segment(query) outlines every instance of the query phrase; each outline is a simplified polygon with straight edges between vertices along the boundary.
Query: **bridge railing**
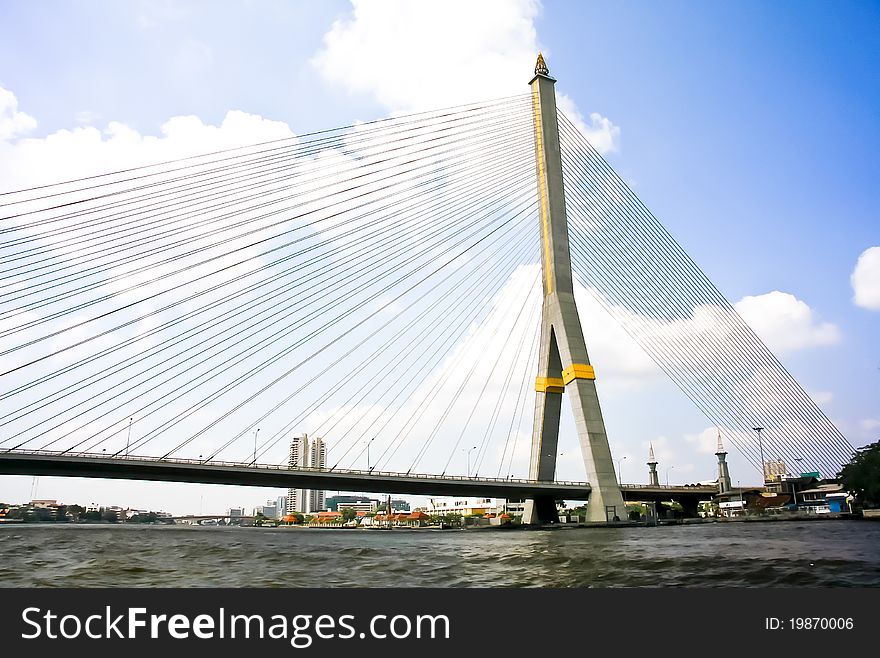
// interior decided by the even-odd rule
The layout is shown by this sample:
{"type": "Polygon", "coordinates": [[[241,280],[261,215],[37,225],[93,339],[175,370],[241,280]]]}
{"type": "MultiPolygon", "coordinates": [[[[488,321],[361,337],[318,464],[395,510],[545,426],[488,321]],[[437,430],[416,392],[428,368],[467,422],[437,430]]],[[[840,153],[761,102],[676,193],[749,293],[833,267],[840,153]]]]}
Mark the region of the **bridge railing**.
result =
{"type": "Polygon", "coordinates": [[[629,490],[636,489],[650,489],[654,490],[658,489],[673,490],[690,489],[707,488],[717,488],[717,485],[689,484],[659,485],[643,484],[621,484],[620,486],[629,490]]]}
{"type": "Polygon", "coordinates": [[[554,480],[550,482],[518,478],[494,478],[474,476],[447,475],[369,470],[320,468],[304,466],[291,467],[277,464],[262,464],[258,463],[179,458],[171,459],[139,455],[108,455],[104,453],[93,453],[87,452],[65,453],[58,451],[32,450],[15,450],[4,453],[59,457],[77,457],[97,459],[176,464],[187,464],[201,466],[212,466],[238,468],[247,468],[277,471],[286,471],[290,470],[363,476],[410,478],[476,482],[532,485],[546,483],[572,487],[590,487],[588,482],[554,480]]]}
{"type": "Polygon", "coordinates": [[[660,484],[656,485],[650,484],[625,484],[621,483],[621,485],[630,488],[649,488],[653,489],[660,488],[682,488],[687,487],[687,488],[715,486],[716,485],[702,484],[680,484],[666,485],[660,484]]]}

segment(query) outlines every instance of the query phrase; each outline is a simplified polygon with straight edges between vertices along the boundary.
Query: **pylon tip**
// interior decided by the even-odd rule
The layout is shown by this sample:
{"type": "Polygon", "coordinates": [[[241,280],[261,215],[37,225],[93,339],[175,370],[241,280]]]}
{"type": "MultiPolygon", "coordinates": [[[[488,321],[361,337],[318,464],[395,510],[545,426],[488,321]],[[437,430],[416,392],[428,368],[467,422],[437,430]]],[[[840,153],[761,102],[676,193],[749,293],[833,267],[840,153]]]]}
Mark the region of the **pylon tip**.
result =
{"type": "Polygon", "coordinates": [[[542,53],[539,52],[536,63],[534,71],[536,75],[549,75],[549,70],[547,66],[543,57],[542,53]]]}

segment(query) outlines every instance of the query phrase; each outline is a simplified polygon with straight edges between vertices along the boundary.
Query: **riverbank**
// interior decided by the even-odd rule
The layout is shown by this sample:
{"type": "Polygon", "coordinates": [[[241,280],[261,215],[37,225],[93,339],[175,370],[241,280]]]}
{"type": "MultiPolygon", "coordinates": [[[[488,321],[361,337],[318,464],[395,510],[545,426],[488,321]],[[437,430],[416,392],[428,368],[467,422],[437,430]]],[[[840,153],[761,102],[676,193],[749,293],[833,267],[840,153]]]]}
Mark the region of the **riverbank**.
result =
{"type": "MultiPolygon", "coordinates": [[[[322,524],[279,526],[263,526],[264,529],[319,530],[382,531],[393,530],[409,532],[428,531],[515,531],[527,531],[553,529],[598,528],[630,528],[681,525],[792,522],[803,521],[807,522],[846,520],[863,520],[862,515],[843,513],[833,513],[821,514],[792,512],[783,514],[722,517],[659,519],[655,522],[639,521],[622,521],[589,523],[581,522],[564,522],[553,524],[533,525],[514,523],[499,525],[493,525],[486,523],[477,523],[454,527],[433,525],[421,526],[411,526],[403,525],[390,527],[373,525],[369,526],[322,524]]],[[[874,520],[880,517],[872,516],[863,518],[874,520]]]]}

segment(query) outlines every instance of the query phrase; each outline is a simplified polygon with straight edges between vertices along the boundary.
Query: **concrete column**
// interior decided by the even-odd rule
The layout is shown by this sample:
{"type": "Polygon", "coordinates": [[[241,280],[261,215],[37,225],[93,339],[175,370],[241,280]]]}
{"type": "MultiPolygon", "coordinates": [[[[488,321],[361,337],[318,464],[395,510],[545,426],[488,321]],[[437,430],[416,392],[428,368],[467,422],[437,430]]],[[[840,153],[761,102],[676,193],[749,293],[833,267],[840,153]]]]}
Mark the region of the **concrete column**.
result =
{"type": "MultiPolygon", "coordinates": [[[[587,476],[591,488],[587,521],[604,521],[615,516],[625,519],[625,507],[616,476],[595,385],[595,373],[590,363],[574,298],[554,86],[555,80],[550,75],[540,54],[531,83],[533,103],[537,175],[542,245],[541,254],[544,294],[538,376],[536,380],[536,401],[530,469],[530,478],[549,481],[555,478],[561,396],[565,390],[569,393],[587,476]]],[[[554,501],[537,500],[525,506],[524,521],[531,523],[544,523],[558,521],[554,501]]]]}

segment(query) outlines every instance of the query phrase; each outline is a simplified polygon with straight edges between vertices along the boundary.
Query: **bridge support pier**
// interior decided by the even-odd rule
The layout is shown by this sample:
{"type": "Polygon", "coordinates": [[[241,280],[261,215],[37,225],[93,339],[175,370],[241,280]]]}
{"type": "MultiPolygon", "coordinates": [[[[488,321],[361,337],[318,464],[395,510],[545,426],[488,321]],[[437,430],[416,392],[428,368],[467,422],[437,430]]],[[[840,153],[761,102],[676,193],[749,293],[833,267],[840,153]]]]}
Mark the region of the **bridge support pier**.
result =
{"type": "MultiPolygon", "coordinates": [[[[591,491],[586,518],[591,522],[603,522],[626,518],[625,506],[615,472],[595,385],[595,372],[590,362],[574,297],[554,83],[540,54],[531,84],[542,245],[542,278],[544,295],[535,410],[530,468],[530,479],[552,481],[555,477],[562,393],[568,391],[591,491]]],[[[546,501],[536,499],[525,507],[523,521],[527,523],[546,523],[558,520],[554,501],[551,507],[546,501]]]]}
{"type": "Polygon", "coordinates": [[[529,518],[528,524],[551,524],[560,522],[555,498],[541,496],[527,502],[525,509],[524,519],[529,518]],[[525,514],[530,515],[526,518],[525,514]]]}
{"type": "Polygon", "coordinates": [[[682,514],[683,518],[699,518],[699,499],[692,497],[686,497],[688,498],[683,498],[679,501],[682,507],[682,514]]]}

